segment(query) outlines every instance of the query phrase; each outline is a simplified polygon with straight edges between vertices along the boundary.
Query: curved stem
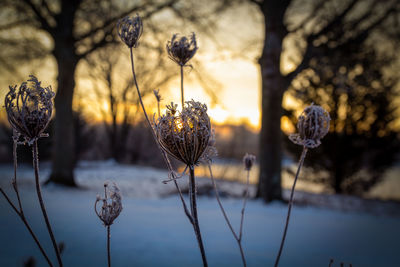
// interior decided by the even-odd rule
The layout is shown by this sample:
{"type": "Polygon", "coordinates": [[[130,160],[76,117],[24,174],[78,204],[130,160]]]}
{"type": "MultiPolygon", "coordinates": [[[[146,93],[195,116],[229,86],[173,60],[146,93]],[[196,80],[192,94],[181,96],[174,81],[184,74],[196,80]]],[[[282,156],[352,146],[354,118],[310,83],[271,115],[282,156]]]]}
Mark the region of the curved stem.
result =
{"type": "Polygon", "coordinates": [[[27,220],[23,213],[19,212],[15,205],[12,202],[2,188],[0,188],[0,191],[12,208],[17,214],[28,230],[38,247],[42,254],[46,260],[50,267],[53,267],[53,265],[50,260],[43,248],[37,237],[34,233],[27,220]]]}
{"type": "MultiPolygon", "coordinates": [[[[130,49],[131,67],[134,81],[137,91],[139,99],[140,104],[141,106],[147,122],[150,129],[153,137],[163,157],[168,169],[174,176],[174,172],[170,161],[166,153],[160,146],[153,128],[149,119],[142,100],[140,90],[137,82],[136,75],[134,69],[133,50],[131,47],[130,49]]],[[[193,223],[193,219],[190,213],[189,212],[184,199],[180,188],[176,180],[177,179],[173,179],[174,184],[177,189],[179,196],[183,206],[184,211],[189,220],[192,225],[193,223]]]]}
{"type": "Polygon", "coordinates": [[[182,108],[183,110],[184,104],[184,83],[183,79],[184,81],[183,70],[183,66],[180,66],[181,80],[181,94],[182,108]]]}
{"type": "Polygon", "coordinates": [[[196,198],[197,190],[195,180],[194,170],[194,166],[189,166],[189,190],[190,202],[192,214],[193,220],[194,218],[194,223],[193,225],[195,233],[198,243],[202,258],[204,267],[208,266],[206,257],[204,247],[202,240],[200,228],[198,220],[197,207],[197,196],[196,198]]]}
{"type": "Polygon", "coordinates": [[[303,149],[299,163],[298,167],[293,184],[291,191],[291,193],[288,205],[288,210],[284,232],[282,238],[280,247],[274,266],[277,267],[279,263],[280,258],[283,248],[286,236],[290,218],[291,211],[293,200],[294,192],[297,180],[307,152],[307,148],[303,146],[303,149]]]}
{"type": "Polygon", "coordinates": [[[38,155],[38,151],[37,140],[34,141],[32,152],[33,150],[33,161],[35,176],[36,190],[39,202],[42,212],[46,225],[49,234],[56,254],[59,266],[61,267],[63,266],[59,249],[52,230],[51,225],[49,221],[46,209],[43,200],[41,192],[40,184],[39,179],[39,168],[38,155]]]}
{"type": "Polygon", "coordinates": [[[108,224],[107,229],[107,253],[108,263],[108,267],[111,267],[111,260],[110,245],[110,227],[108,224]]]}
{"type": "Polygon", "coordinates": [[[244,215],[245,208],[248,195],[249,177],[249,170],[247,174],[247,178],[246,191],[243,206],[241,213],[241,222],[240,226],[239,237],[235,232],[227,215],[220,199],[219,194],[214,177],[213,176],[212,169],[210,164],[208,164],[210,175],[214,189],[216,196],[217,201],[225,220],[234,237],[238,244],[241,255],[243,266],[246,267],[247,265],[244,253],[241,242],[242,240],[242,234],[244,215]]]}

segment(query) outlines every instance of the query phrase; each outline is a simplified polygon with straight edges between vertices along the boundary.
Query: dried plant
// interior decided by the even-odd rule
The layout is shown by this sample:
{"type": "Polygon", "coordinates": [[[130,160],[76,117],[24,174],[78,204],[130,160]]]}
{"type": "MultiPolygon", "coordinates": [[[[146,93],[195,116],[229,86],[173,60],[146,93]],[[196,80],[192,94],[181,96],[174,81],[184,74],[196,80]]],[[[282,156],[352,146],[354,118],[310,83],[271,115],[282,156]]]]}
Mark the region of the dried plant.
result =
{"type": "Polygon", "coordinates": [[[184,80],[183,72],[183,68],[187,63],[195,54],[198,49],[195,33],[191,33],[193,34],[188,37],[184,36],[180,37],[176,34],[173,35],[170,41],[167,42],[166,49],[170,59],[177,63],[180,67],[181,81],[181,97],[182,109],[184,106],[184,97],[183,78],[184,80]]]}
{"type": "MultiPolygon", "coordinates": [[[[41,191],[39,175],[39,168],[38,147],[37,142],[39,138],[48,136],[44,132],[51,118],[53,107],[52,101],[54,94],[50,86],[45,88],[41,86],[41,82],[34,76],[30,75],[30,79],[20,85],[17,90],[17,86],[9,86],[10,89],[5,98],[5,104],[8,120],[13,128],[14,134],[13,138],[14,142],[14,167],[16,171],[16,144],[27,144],[32,147],[34,172],[35,176],[36,191],[43,217],[56,254],[59,266],[63,266],[59,248],[55,239],[42,196],[41,191]],[[23,138],[24,142],[18,142],[19,137],[23,138]]],[[[22,207],[17,187],[16,178],[16,173],[12,184],[17,195],[19,206],[19,214],[22,221],[26,220],[23,214],[22,207]]],[[[27,223],[25,224],[39,247],[41,247],[27,223]]],[[[3,194],[17,213],[18,211],[9,200],[3,192],[3,194]]],[[[51,263],[41,248],[42,253],[51,267],[51,263]]]]}
{"type": "Polygon", "coordinates": [[[247,265],[242,245],[243,228],[244,216],[247,201],[249,194],[249,177],[250,171],[255,161],[256,157],[253,155],[245,153],[247,154],[243,158],[244,167],[247,172],[246,186],[241,213],[240,225],[239,229],[239,233],[237,234],[232,225],[227,215],[220,199],[219,194],[215,180],[213,176],[211,165],[211,161],[208,162],[208,166],[211,178],[216,196],[217,201],[226,222],[234,237],[238,244],[241,255],[243,266],[246,267],[247,265]]]}
{"type": "Polygon", "coordinates": [[[186,102],[186,105],[180,113],[176,111],[175,105],[167,106],[168,110],[166,114],[160,117],[156,123],[155,128],[158,140],[164,150],[172,156],[188,166],[193,166],[198,164],[200,158],[203,154],[208,145],[211,134],[211,127],[210,120],[207,114],[207,105],[191,100],[186,102]]]}
{"type": "Polygon", "coordinates": [[[141,19],[138,14],[134,17],[130,18],[131,17],[126,17],[118,21],[117,26],[117,31],[120,38],[129,48],[135,47],[134,48],[138,47],[139,43],[139,40],[143,31],[143,24],[141,19]]]}
{"type": "Polygon", "coordinates": [[[31,75],[30,74],[28,82],[23,82],[17,90],[17,85],[13,86],[9,86],[9,91],[6,95],[5,100],[5,106],[9,123],[17,133],[23,137],[26,142],[30,145],[35,141],[41,137],[48,136],[43,133],[49,123],[52,114],[53,106],[52,100],[54,96],[51,86],[44,88],[35,76],[31,75]]]}
{"type": "Polygon", "coordinates": [[[184,36],[180,37],[179,36],[178,34],[173,34],[171,40],[167,42],[166,49],[171,60],[172,60],[181,66],[185,66],[188,61],[193,57],[198,49],[195,33],[193,33],[188,37],[184,36]]]}
{"type": "Polygon", "coordinates": [[[158,117],[162,116],[161,115],[160,107],[160,103],[162,99],[161,95],[159,93],[159,89],[155,90],[156,89],[153,89],[153,93],[156,99],[157,103],[158,113],[158,117]]]}
{"type": "MultiPolygon", "coordinates": [[[[148,125],[151,130],[154,139],[156,143],[159,148],[165,162],[169,171],[169,181],[173,181],[174,184],[178,192],[185,214],[189,220],[193,227],[196,234],[202,256],[204,266],[207,266],[207,263],[205,255],[204,248],[202,245],[201,237],[198,233],[201,231],[198,226],[196,205],[195,204],[196,200],[195,197],[191,203],[191,213],[189,210],[183,197],[182,192],[176,180],[178,178],[173,168],[166,151],[162,149],[160,144],[158,141],[155,130],[152,125],[150,121],[144,105],[142,99],[141,93],[137,82],[135,70],[134,66],[133,47],[137,47],[125,42],[125,38],[121,40],[126,43],[130,50],[130,55],[132,72],[134,83],[138,93],[139,101],[148,125]]],[[[121,25],[123,21],[129,20],[129,18],[125,18],[118,23],[121,25]]],[[[195,189],[195,184],[193,184],[190,188],[195,189]]],[[[193,180],[194,178],[194,170],[191,170],[191,174],[193,171],[193,180]]],[[[195,191],[189,190],[194,194],[195,194],[195,191]]],[[[140,20],[139,16],[137,16],[137,20],[140,20]]],[[[138,40],[140,36],[139,33],[137,38],[138,40]]],[[[140,27],[140,32],[141,34],[142,29],[140,27]]],[[[142,25],[141,20],[140,21],[140,25],[142,25]]],[[[183,84],[183,77],[182,82],[183,84]]]]}
{"type": "Polygon", "coordinates": [[[116,218],[118,217],[122,210],[122,197],[119,189],[114,182],[104,182],[104,198],[97,196],[94,207],[96,213],[99,218],[103,223],[107,230],[107,250],[108,266],[111,267],[110,239],[110,227],[113,223],[116,218]],[[99,202],[102,203],[101,209],[99,211],[97,207],[99,202]]]}
{"type": "Polygon", "coordinates": [[[286,236],[290,218],[291,210],[293,202],[294,191],[299,174],[308,150],[309,149],[318,147],[321,143],[321,139],[328,133],[330,124],[330,117],[328,112],[321,107],[316,105],[311,104],[309,107],[305,108],[300,116],[298,121],[297,126],[299,133],[290,135],[289,138],[293,143],[303,146],[303,149],[298,166],[291,191],[290,197],[288,205],[288,211],[285,226],[279,251],[274,266],[277,267],[279,263],[280,258],[283,248],[286,236]]]}

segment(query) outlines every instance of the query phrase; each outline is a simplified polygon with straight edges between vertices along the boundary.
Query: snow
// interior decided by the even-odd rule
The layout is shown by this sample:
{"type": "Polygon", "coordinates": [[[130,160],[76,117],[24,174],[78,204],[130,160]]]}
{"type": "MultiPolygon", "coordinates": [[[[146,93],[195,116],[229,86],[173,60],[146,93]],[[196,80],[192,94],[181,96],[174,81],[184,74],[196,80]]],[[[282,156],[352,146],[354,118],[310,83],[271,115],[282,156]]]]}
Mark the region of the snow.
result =
{"type": "MultiPolygon", "coordinates": [[[[181,204],[172,184],[164,185],[161,181],[167,179],[167,172],[151,168],[116,164],[112,162],[89,163],[80,163],[76,171],[77,182],[85,189],[70,189],[57,186],[43,187],[43,194],[57,240],[65,242],[66,247],[63,256],[65,266],[106,266],[106,230],[94,212],[93,207],[97,194],[102,193],[102,185],[105,180],[115,180],[123,192],[123,211],[111,228],[112,266],[202,266],[201,258],[192,228],[183,212],[181,204]]],[[[295,205],[292,212],[291,220],[280,266],[328,266],[330,258],[334,258],[337,267],[341,261],[354,266],[398,266],[399,259],[400,217],[395,212],[389,216],[384,212],[367,213],[363,211],[345,210],[338,204],[324,204],[320,207],[301,205],[295,205]]],[[[272,266],[278,250],[287,210],[286,205],[278,202],[267,205],[257,200],[250,200],[247,205],[244,227],[243,245],[249,266],[272,266]]],[[[198,198],[199,221],[210,266],[241,266],[241,259],[237,245],[224,220],[214,197],[204,195],[198,198]]],[[[0,247],[0,266],[21,266],[23,261],[33,255],[38,262],[38,266],[47,266],[26,229],[4,199],[0,199],[0,239],[3,243],[0,247]]],[[[55,257],[39,209],[33,185],[33,172],[29,166],[21,166],[19,170],[20,188],[26,215],[54,261],[55,257]]],[[[230,197],[221,199],[234,225],[238,228],[242,202],[240,198],[230,197]]],[[[0,170],[0,184],[12,196],[12,192],[9,183],[12,171],[9,165],[1,165],[0,170]]],[[[338,203],[337,197],[314,199],[306,194],[300,192],[295,195],[304,203],[338,203]]],[[[227,192],[230,187],[234,188],[233,196],[240,196],[243,191],[243,185],[230,182],[220,184],[227,192]]],[[[46,177],[49,171],[48,165],[44,164],[41,169],[41,177],[46,177]]],[[[208,179],[197,179],[200,184],[208,184],[208,179]]],[[[180,182],[183,186],[187,179],[182,177],[180,182]]]]}

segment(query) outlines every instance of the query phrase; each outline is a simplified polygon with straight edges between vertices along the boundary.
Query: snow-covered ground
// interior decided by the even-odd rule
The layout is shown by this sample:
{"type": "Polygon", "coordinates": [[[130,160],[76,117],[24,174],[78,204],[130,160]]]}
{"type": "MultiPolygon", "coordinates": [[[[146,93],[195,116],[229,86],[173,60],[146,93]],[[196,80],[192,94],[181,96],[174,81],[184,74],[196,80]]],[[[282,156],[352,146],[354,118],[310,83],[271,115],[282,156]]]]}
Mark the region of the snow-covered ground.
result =
{"type": "MultiPolygon", "coordinates": [[[[102,187],[105,180],[115,180],[123,192],[123,211],[111,228],[112,238],[111,245],[113,266],[202,266],[201,259],[192,228],[184,214],[179,200],[172,184],[165,185],[160,182],[168,177],[166,172],[144,167],[118,165],[111,162],[83,163],[76,171],[77,182],[85,189],[71,189],[55,186],[43,187],[43,193],[57,240],[65,242],[66,248],[63,254],[65,266],[106,266],[106,240],[105,229],[95,214],[93,208],[96,195],[102,192],[102,187]]],[[[376,202],[365,202],[370,206],[377,206],[371,210],[366,209],[363,201],[334,196],[319,196],[300,192],[295,196],[303,204],[310,203],[314,206],[296,205],[293,210],[286,243],[281,259],[281,266],[328,266],[330,258],[334,258],[338,267],[340,262],[351,263],[355,266],[399,266],[400,258],[400,216],[397,204],[393,204],[385,207],[376,202]]],[[[282,203],[264,204],[260,201],[250,200],[246,212],[243,245],[249,266],[272,266],[278,249],[286,215],[286,205],[282,203]]],[[[240,254],[237,245],[224,221],[214,197],[203,195],[198,200],[200,224],[207,255],[210,266],[241,266],[240,254]]],[[[38,266],[47,266],[27,231],[3,198],[0,198],[0,266],[21,266],[23,261],[33,255],[39,262],[38,266]]],[[[26,214],[40,239],[54,259],[50,241],[45,230],[33,185],[33,173],[30,167],[22,166],[19,170],[20,189],[26,214]]],[[[239,225],[240,211],[242,202],[240,198],[229,197],[222,200],[235,226],[239,225]]],[[[0,184],[8,193],[13,195],[9,183],[13,171],[9,165],[1,165],[0,170],[0,184]]],[[[222,191],[233,191],[232,196],[240,196],[244,189],[241,184],[226,182],[220,184],[222,191]]],[[[209,192],[209,179],[197,179],[204,193],[209,192]]],[[[49,170],[45,163],[41,169],[41,174],[44,179],[49,170]]],[[[182,178],[180,182],[185,187],[186,179],[182,178]]]]}

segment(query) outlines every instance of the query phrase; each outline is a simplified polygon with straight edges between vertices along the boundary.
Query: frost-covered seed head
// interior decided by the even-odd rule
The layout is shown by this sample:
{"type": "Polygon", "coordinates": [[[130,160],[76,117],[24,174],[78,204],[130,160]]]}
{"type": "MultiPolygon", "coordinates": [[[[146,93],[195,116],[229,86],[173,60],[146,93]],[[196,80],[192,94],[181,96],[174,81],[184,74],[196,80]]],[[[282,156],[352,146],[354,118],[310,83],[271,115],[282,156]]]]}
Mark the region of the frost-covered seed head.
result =
{"type": "Polygon", "coordinates": [[[197,44],[196,39],[195,33],[193,33],[188,37],[185,36],[179,37],[177,33],[173,35],[170,41],[167,42],[166,49],[171,60],[172,60],[181,66],[184,66],[195,54],[198,48],[197,44]]]}
{"type": "Polygon", "coordinates": [[[207,105],[191,100],[186,102],[186,105],[181,112],[177,112],[176,107],[172,102],[171,106],[167,106],[168,110],[165,115],[160,117],[155,124],[155,129],[159,143],[165,151],[175,158],[189,166],[197,164],[201,156],[202,156],[208,145],[211,134],[211,126],[209,117],[207,114],[207,105]]]}
{"type": "Polygon", "coordinates": [[[245,170],[250,171],[252,167],[254,164],[256,157],[254,155],[246,153],[244,157],[243,156],[243,161],[245,168],[245,170]]]}
{"type": "Polygon", "coordinates": [[[97,215],[100,219],[103,222],[104,226],[109,226],[113,224],[114,220],[118,217],[122,210],[122,197],[119,189],[115,183],[106,181],[104,184],[104,199],[97,195],[95,203],[95,211],[97,215]],[[102,206],[100,211],[96,210],[99,202],[103,202],[102,206]]]}
{"type": "Polygon", "coordinates": [[[211,131],[210,139],[209,137],[208,145],[200,159],[203,163],[211,163],[213,159],[214,158],[218,156],[218,152],[215,146],[216,144],[215,131],[213,128],[211,131]]]}
{"type": "Polygon", "coordinates": [[[290,135],[289,139],[296,144],[301,145],[307,148],[313,148],[318,147],[321,143],[321,139],[328,133],[330,124],[330,117],[328,112],[321,107],[316,105],[312,105],[304,109],[298,120],[297,126],[299,133],[290,135]]]}
{"type": "Polygon", "coordinates": [[[14,136],[21,136],[28,144],[32,144],[36,140],[47,135],[43,133],[50,121],[53,109],[53,104],[52,100],[54,96],[51,86],[45,88],[41,86],[41,82],[34,76],[30,75],[28,81],[22,83],[17,90],[17,85],[13,86],[9,86],[9,91],[5,97],[5,107],[7,114],[8,120],[16,134],[14,136]]]}
{"type": "Polygon", "coordinates": [[[132,17],[132,19],[128,16],[123,18],[119,20],[117,24],[117,28],[118,34],[122,41],[130,48],[134,47],[134,48],[138,47],[139,43],[139,40],[143,30],[143,24],[141,19],[139,15],[137,14],[136,16],[132,17]]]}

